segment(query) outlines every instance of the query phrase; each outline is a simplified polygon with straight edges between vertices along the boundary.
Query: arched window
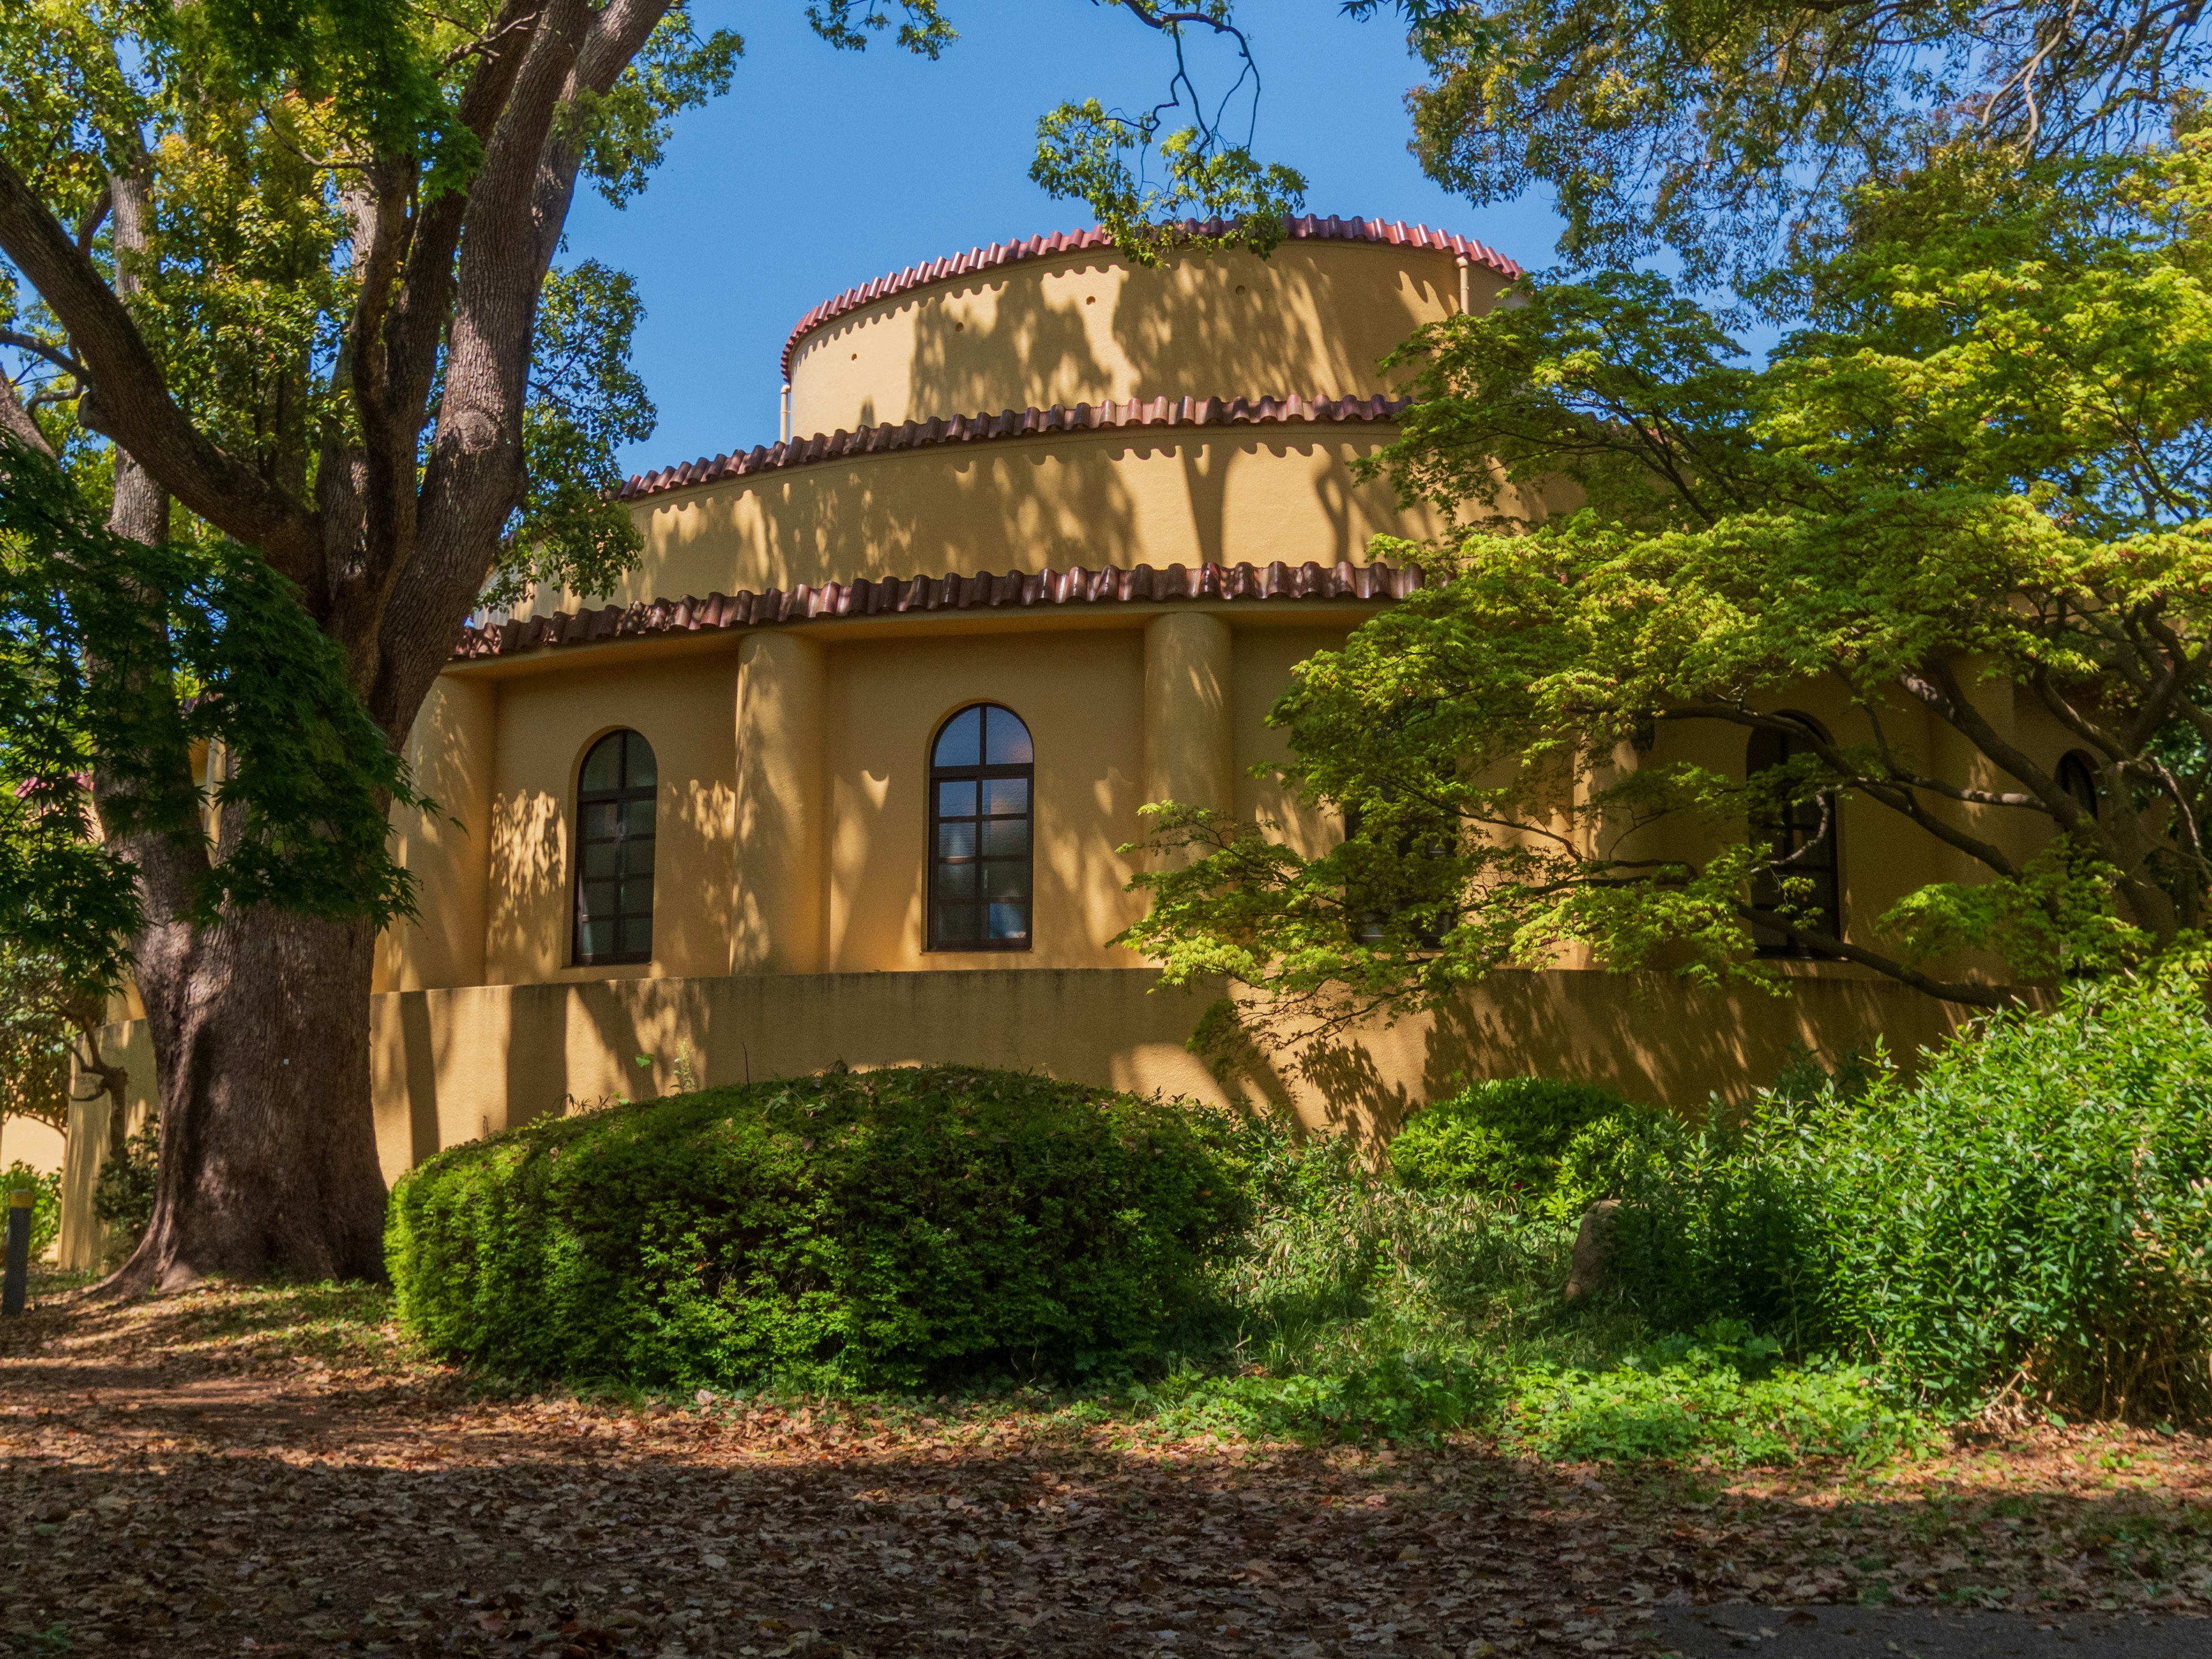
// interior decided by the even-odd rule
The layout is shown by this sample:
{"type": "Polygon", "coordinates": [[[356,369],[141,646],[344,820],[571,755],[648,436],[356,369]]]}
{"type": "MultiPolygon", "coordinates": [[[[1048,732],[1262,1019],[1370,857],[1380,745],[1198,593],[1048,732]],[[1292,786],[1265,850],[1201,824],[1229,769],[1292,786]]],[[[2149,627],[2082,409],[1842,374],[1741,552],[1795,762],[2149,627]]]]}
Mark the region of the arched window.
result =
{"type": "Polygon", "coordinates": [[[2075,750],[2061,757],[2055,778],[2060,788],[2071,796],[2087,815],[2094,820],[2100,815],[2100,795],[2095,763],[2090,756],[2075,750]]]}
{"type": "MultiPolygon", "coordinates": [[[[1754,804],[1752,833],[1770,849],[1771,864],[1753,878],[1753,905],[1783,914],[1797,925],[1841,939],[1843,930],[1837,797],[1832,791],[1821,791],[1798,799],[1754,804]]],[[[1747,779],[1785,766],[1795,757],[1812,752],[1820,728],[1808,716],[1792,714],[1782,716],[1796,724],[1797,731],[1765,726],[1753,732],[1747,748],[1747,779]]],[[[1762,956],[1818,956],[1826,954],[1781,929],[1753,925],[1756,948],[1762,956]]]]}
{"type": "Polygon", "coordinates": [[[1011,710],[994,704],[975,704],[957,712],[940,729],[933,749],[930,786],[929,949],[955,951],[1024,950],[1031,945],[1033,851],[1032,826],[1033,746],[1029,729],[1011,710]]]}
{"type": "Polygon", "coordinates": [[[640,733],[622,729],[594,743],[585,759],[579,779],[574,962],[579,965],[646,962],[651,959],[657,773],[653,750],[640,733]]]}

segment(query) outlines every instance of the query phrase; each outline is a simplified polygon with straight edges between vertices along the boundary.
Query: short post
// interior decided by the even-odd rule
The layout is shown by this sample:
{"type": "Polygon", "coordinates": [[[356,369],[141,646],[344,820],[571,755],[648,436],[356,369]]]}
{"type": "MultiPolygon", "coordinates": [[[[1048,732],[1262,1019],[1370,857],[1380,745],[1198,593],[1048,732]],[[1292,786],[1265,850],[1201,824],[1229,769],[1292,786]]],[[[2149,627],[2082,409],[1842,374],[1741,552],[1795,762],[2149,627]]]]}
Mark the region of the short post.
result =
{"type": "Polygon", "coordinates": [[[9,1194],[5,1252],[4,1285],[0,1287],[0,1315],[20,1315],[25,1310],[29,1249],[36,1194],[33,1190],[18,1188],[9,1194]]]}

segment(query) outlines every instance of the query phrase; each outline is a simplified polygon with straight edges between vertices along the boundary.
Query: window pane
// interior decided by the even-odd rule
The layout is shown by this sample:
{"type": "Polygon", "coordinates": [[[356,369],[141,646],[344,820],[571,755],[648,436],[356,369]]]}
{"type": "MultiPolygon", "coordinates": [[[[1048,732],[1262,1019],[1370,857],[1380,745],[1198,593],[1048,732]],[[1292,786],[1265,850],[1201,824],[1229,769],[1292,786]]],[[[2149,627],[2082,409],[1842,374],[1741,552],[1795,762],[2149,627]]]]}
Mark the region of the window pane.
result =
{"type": "Polygon", "coordinates": [[[581,908],[587,917],[601,917],[611,915],[615,910],[617,884],[611,880],[586,880],[582,884],[581,908]]]}
{"type": "Polygon", "coordinates": [[[988,815],[1010,815],[1024,813],[1028,811],[1029,787],[1027,779],[988,779],[982,781],[982,811],[988,815]]]}
{"type": "Polygon", "coordinates": [[[627,739],[624,787],[633,788],[653,787],[657,783],[655,757],[651,748],[641,736],[633,732],[625,734],[627,739]]]}
{"type": "Polygon", "coordinates": [[[938,787],[939,813],[942,817],[973,817],[977,811],[977,785],[972,781],[940,782],[938,787]]]}
{"type": "Polygon", "coordinates": [[[1029,820],[1025,817],[988,820],[983,825],[983,851],[988,855],[994,857],[1018,856],[1026,853],[1029,846],[1029,820]]]}
{"type": "Polygon", "coordinates": [[[956,943],[972,942],[979,937],[979,915],[975,907],[969,905],[945,905],[939,908],[937,917],[937,931],[939,942],[956,943]]]}
{"type": "Polygon", "coordinates": [[[981,707],[964,709],[946,725],[938,741],[934,753],[934,764],[939,767],[968,766],[981,763],[982,712],[981,707]]]}
{"type": "Polygon", "coordinates": [[[1033,761],[1032,743],[1027,726],[1009,710],[994,705],[988,709],[986,730],[987,749],[985,762],[988,764],[1028,764],[1033,761]]]}
{"type": "Polygon", "coordinates": [[[583,836],[587,841],[612,840],[617,833],[619,820],[619,808],[612,804],[594,804],[585,807],[582,813],[583,836]]]}
{"type": "Polygon", "coordinates": [[[650,875],[627,879],[621,885],[621,909],[625,915],[650,916],[653,900],[653,882],[650,875]]]}
{"type": "Polygon", "coordinates": [[[610,842],[587,842],[583,848],[583,872],[587,877],[611,877],[617,873],[617,865],[618,848],[616,843],[610,842]]]}
{"type": "Polygon", "coordinates": [[[938,892],[940,898],[953,901],[970,900],[975,894],[977,866],[971,864],[940,864],[937,870],[938,892]]]}
{"type": "Polygon", "coordinates": [[[611,790],[619,787],[621,780],[622,740],[623,734],[618,732],[604,738],[588,752],[580,775],[580,787],[587,792],[611,790]]]}
{"type": "Polygon", "coordinates": [[[939,858],[972,858],[976,853],[977,825],[972,821],[962,822],[939,823],[938,837],[938,854],[939,858]]]}
{"type": "Polygon", "coordinates": [[[1026,938],[1028,933],[1028,904],[1024,902],[994,902],[989,905],[989,937],[994,940],[1008,940],[1026,938]]]}
{"type": "Polygon", "coordinates": [[[983,892],[988,898],[1026,898],[1029,895],[1030,869],[1027,860],[994,861],[983,865],[983,892]]]}
{"type": "Polygon", "coordinates": [[[655,838],[649,835],[622,843],[624,872],[633,875],[650,874],[654,868],[655,838]]]}
{"type": "Polygon", "coordinates": [[[651,799],[624,802],[622,808],[625,828],[629,835],[634,837],[641,836],[649,836],[654,829],[656,803],[651,799]]]}
{"type": "Polygon", "coordinates": [[[605,956],[611,953],[614,948],[615,926],[611,920],[587,921],[581,929],[581,952],[587,957],[605,956]]]}
{"type": "Polygon", "coordinates": [[[621,952],[625,955],[650,956],[652,938],[650,916],[626,919],[621,925],[621,952]]]}

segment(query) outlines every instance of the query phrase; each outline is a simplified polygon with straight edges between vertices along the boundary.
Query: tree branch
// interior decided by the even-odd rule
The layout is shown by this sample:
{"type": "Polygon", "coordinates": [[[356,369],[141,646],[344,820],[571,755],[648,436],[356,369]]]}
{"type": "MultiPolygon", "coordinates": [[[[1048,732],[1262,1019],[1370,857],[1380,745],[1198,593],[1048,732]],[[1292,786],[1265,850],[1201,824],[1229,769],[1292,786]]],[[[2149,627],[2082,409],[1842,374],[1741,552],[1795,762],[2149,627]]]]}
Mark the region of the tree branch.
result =
{"type": "Polygon", "coordinates": [[[82,418],[135,457],[191,510],[240,541],[258,548],[272,565],[306,586],[315,574],[316,538],[312,515],[301,503],[203,435],[173,400],[163,374],[125,307],[96,268],[11,167],[0,161],[0,248],[31,283],[64,327],[92,374],[92,397],[81,402],[82,418]]]}

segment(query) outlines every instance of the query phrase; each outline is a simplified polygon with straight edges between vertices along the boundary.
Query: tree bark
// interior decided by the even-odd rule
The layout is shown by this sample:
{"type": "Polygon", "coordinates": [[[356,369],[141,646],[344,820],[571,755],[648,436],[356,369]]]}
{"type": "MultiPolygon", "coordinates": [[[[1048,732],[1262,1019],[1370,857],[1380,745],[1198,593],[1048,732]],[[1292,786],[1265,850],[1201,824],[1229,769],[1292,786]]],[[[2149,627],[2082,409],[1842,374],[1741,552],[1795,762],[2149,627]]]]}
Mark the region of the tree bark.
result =
{"type": "Polygon", "coordinates": [[[331,922],[270,908],[251,908],[199,929],[179,921],[154,929],[143,943],[138,972],[159,1072],[160,1156],[155,1206],[144,1236],[107,1287],[120,1293],[185,1285],[204,1276],[381,1279],[385,1194],[371,1112],[368,1017],[374,933],[366,921],[331,922]]]}
{"type": "MultiPolygon", "coordinates": [[[[381,1277],[385,1189],[374,1138],[367,1031],[374,936],[367,922],[335,923],[263,907],[226,915],[210,926],[195,920],[195,892],[208,867],[207,849],[148,834],[131,840],[148,925],[136,943],[137,979],[157,1060],[158,1171],[155,1206],[144,1235],[107,1287],[120,1293],[180,1285],[209,1275],[359,1279],[381,1277]]],[[[141,286],[137,265],[150,231],[149,182],[143,163],[112,175],[118,295],[127,305],[141,286]]],[[[150,471],[118,447],[111,530],[149,544],[167,535],[171,499],[150,471]]],[[[228,813],[223,829],[234,836],[242,826],[228,813]]]]}

